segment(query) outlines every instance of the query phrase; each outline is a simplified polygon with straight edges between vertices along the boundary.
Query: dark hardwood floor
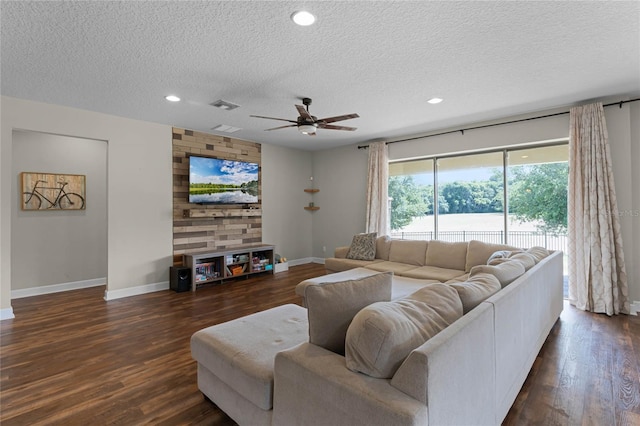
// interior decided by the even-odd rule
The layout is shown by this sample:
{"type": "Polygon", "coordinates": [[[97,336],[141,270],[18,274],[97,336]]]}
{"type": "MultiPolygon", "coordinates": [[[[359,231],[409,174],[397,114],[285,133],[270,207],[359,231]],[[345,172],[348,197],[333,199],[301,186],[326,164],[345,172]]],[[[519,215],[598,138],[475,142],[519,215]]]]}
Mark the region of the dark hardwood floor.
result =
{"type": "MultiPolygon", "coordinates": [[[[294,290],[297,283],[307,278],[324,274],[323,265],[310,264],[294,267],[283,273],[229,282],[199,289],[196,293],[165,291],[105,302],[102,287],[13,300],[12,305],[17,319],[0,321],[0,404],[2,425],[112,425],[230,425],[235,424],[214,405],[204,400],[197,388],[195,363],[190,356],[189,340],[192,333],[202,328],[286,303],[301,303],[294,290]]],[[[579,425],[640,425],[640,317],[609,317],[585,313],[566,305],[563,313],[542,350],[516,402],[505,420],[504,425],[579,425]]]]}

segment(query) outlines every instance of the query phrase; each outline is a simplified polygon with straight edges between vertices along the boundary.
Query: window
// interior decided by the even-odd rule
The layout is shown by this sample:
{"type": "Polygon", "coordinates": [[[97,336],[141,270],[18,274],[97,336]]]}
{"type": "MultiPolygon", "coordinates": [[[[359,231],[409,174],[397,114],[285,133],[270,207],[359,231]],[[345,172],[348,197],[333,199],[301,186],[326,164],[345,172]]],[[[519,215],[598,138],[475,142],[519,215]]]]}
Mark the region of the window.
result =
{"type": "Polygon", "coordinates": [[[521,247],[541,246],[566,251],[566,204],[568,165],[568,144],[564,142],[559,144],[488,152],[464,155],[395,162],[389,164],[389,185],[391,234],[394,238],[415,239],[438,239],[448,241],[468,241],[473,239],[493,243],[504,243],[521,247]]]}

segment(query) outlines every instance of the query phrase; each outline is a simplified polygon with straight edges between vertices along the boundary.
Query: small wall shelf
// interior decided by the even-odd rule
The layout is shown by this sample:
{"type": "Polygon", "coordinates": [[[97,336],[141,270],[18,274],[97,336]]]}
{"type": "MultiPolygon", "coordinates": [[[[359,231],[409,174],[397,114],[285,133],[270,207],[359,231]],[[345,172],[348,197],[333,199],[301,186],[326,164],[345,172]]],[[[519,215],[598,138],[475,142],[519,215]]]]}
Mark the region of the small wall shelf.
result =
{"type": "Polygon", "coordinates": [[[213,218],[236,217],[250,217],[261,216],[262,212],[260,208],[254,209],[183,209],[183,218],[213,218]]]}
{"type": "MultiPolygon", "coordinates": [[[[305,210],[310,211],[315,211],[319,210],[319,207],[315,206],[313,202],[312,202],[308,204],[310,205],[304,207],[305,210]]],[[[321,190],[314,188],[307,188],[303,190],[303,191],[312,195],[319,192],[321,190]]]]}

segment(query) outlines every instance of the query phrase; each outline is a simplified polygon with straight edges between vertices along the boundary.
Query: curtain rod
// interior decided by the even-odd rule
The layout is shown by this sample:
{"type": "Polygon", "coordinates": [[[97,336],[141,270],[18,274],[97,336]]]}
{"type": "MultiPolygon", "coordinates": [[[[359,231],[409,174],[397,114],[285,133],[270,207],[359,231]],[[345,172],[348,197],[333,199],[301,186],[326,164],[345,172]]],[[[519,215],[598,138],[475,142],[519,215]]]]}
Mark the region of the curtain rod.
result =
{"type": "MultiPolygon", "coordinates": [[[[534,120],[569,114],[570,110],[556,113],[533,117],[520,119],[497,123],[482,125],[460,129],[447,131],[429,135],[412,137],[410,138],[386,142],[387,145],[395,143],[415,140],[425,138],[438,136],[460,132],[463,136],[465,131],[498,126],[534,120]]],[[[618,105],[621,109],[623,104],[633,102],[640,101],[640,97],[635,99],[627,100],[605,104],[602,107],[606,107],[618,105]]],[[[367,149],[370,145],[359,145],[357,149],[367,149]]]]}

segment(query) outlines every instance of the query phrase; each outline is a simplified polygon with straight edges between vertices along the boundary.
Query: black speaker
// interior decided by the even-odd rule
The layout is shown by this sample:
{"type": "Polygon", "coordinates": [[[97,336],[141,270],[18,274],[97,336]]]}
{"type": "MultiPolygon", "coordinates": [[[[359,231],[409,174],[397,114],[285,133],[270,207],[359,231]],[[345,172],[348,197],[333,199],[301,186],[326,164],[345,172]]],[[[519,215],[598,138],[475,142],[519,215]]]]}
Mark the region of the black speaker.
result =
{"type": "Polygon", "coordinates": [[[182,292],[191,290],[191,269],[184,267],[175,267],[171,266],[170,269],[170,288],[177,292],[182,292]]]}

